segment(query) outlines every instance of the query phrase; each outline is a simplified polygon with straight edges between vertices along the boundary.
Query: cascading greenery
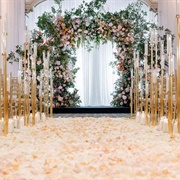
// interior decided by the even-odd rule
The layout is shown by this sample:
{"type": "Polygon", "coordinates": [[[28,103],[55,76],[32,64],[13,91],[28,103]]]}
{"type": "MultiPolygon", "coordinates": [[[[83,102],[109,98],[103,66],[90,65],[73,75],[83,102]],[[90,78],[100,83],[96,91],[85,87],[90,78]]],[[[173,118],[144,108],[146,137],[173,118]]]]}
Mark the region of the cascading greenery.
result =
{"type": "MultiPolygon", "coordinates": [[[[37,24],[40,30],[32,33],[31,44],[36,43],[38,44],[38,48],[37,71],[38,75],[37,80],[40,81],[39,72],[43,68],[42,53],[45,50],[51,50],[50,65],[53,71],[54,101],[54,106],[59,107],[76,107],[81,102],[78,94],[78,90],[74,87],[75,79],[78,68],[75,68],[76,58],[76,49],[81,45],[90,50],[94,47],[92,45],[94,42],[97,46],[101,42],[105,43],[110,40],[116,47],[116,51],[114,54],[117,60],[110,64],[118,71],[119,78],[115,84],[115,89],[113,93],[113,100],[110,105],[117,106],[129,106],[130,100],[129,101],[130,82],[130,70],[133,66],[133,50],[140,50],[140,58],[143,59],[144,47],[144,43],[146,38],[147,32],[151,28],[155,27],[155,25],[150,23],[145,20],[146,12],[142,11],[142,3],[131,3],[125,10],[121,10],[118,12],[113,13],[104,11],[103,7],[107,0],[95,0],[88,3],[84,1],[76,10],[75,8],[70,11],[65,11],[63,16],[61,6],[62,0],[55,0],[55,3],[60,7],[56,10],[53,6],[51,14],[46,12],[38,18],[38,22],[37,24]]],[[[17,47],[17,53],[23,56],[23,52],[20,47],[17,47]]],[[[8,60],[16,59],[13,53],[8,56],[8,60]]]]}

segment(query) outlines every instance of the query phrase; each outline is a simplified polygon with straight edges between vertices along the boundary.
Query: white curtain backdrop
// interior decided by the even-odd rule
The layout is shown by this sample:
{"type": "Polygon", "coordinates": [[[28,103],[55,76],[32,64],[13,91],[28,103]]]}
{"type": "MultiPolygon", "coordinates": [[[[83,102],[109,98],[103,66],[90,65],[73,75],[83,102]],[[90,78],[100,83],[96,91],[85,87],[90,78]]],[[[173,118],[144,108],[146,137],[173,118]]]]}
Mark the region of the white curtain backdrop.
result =
{"type": "Polygon", "coordinates": [[[82,105],[87,106],[109,106],[112,99],[113,98],[109,95],[113,92],[114,88],[114,83],[117,78],[117,76],[113,70],[109,65],[110,62],[114,60],[113,50],[112,45],[113,44],[109,42],[106,44],[102,44],[98,47],[95,46],[93,50],[90,52],[83,48],[78,49],[77,53],[78,55],[77,67],[81,67],[77,74],[77,78],[76,85],[77,89],[79,89],[79,94],[81,95],[82,105]]]}
{"type": "Polygon", "coordinates": [[[164,26],[165,28],[169,28],[175,35],[176,33],[176,2],[177,0],[166,1],[162,0],[158,0],[158,25],[160,26],[164,26]]]}
{"type": "MultiPolygon", "coordinates": [[[[104,45],[101,44],[99,47],[96,47],[90,52],[83,48],[79,48],[77,51],[77,67],[80,67],[80,71],[77,74],[76,83],[76,87],[79,91],[80,96],[82,101],[81,106],[109,106],[113,96],[109,95],[113,92],[114,87],[114,83],[118,76],[114,73],[113,75],[113,69],[109,65],[110,62],[114,60],[113,50],[112,44],[110,42],[104,45]]],[[[29,18],[26,18],[26,22],[27,26],[30,30],[37,28],[35,22],[37,22],[37,17],[41,15],[44,11],[50,12],[53,5],[53,0],[47,0],[34,8],[34,11],[28,14],[29,18]]],[[[105,7],[104,6],[105,11],[115,12],[125,8],[128,4],[132,2],[136,2],[138,0],[107,0],[105,7]]],[[[76,7],[84,1],[82,0],[64,0],[62,6],[62,10],[69,10],[76,7]]],[[[148,11],[148,19],[155,22],[154,13],[150,12],[148,7],[144,5],[144,9],[148,11]]],[[[87,3],[92,0],[86,0],[87,3]]]]}

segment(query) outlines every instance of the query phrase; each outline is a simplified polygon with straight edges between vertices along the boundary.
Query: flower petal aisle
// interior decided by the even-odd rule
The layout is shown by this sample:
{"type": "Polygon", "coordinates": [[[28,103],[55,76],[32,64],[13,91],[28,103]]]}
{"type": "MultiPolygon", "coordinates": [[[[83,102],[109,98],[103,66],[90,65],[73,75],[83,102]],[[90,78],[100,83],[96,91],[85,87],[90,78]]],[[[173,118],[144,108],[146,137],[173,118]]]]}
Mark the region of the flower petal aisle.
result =
{"type": "Polygon", "coordinates": [[[70,180],[79,179],[124,179],[171,179],[180,179],[180,140],[178,134],[174,139],[170,139],[169,135],[157,130],[157,127],[141,126],[131,119],[119,118],[68,118],[60,119],[51,119],[45,122],[32,127],[25,127],[19,131],[14,132],[6,137],[0,136],[0,179],[12,180],[17,179],[66,179],[70,180]]]}

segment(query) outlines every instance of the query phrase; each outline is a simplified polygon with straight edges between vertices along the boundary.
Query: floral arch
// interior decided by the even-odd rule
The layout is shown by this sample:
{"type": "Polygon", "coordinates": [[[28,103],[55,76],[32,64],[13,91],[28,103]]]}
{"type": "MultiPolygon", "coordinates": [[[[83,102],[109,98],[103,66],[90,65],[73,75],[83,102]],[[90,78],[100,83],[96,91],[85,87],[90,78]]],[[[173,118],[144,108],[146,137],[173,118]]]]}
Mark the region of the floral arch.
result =
{"type": "MultiPolygon", "coordinates": [[[[148,23],[145,19],[146,12],[143,12],[141,8],[143,4],[139,3],[132,3],[124,10],[115,13],[107,12],[100,12],[107,0],[95,0],[88,3],[84,2],[76,9],[72,9],[71,11],[66,11],[62,17],[61,12],[61,4],[62,0],[54,0],[59,7],[58,9],[53,8],[51,13],[46,12],[38,18],[38,23],[39,31],[34,31],[32,35],[31,44],[36,42],[38,45],[38,51],[37,72],[38,74],[43,67],[42,56],[44,50],[51,50],[50,65],[53,70],[54,102],[55,107],[77,107],[81,101],[77,90],[74,85],[76,74],[78,70],[75,66],[76,60],[76,50],[81,44],[90,50],[92,48],[91,41],[98,45],[101,42],[105,43],[110,40],[116,47],[116,52],[114,53],[116,61],[111,63],[112,67],[118,71],[119,78],[116,82],[113,94],[113,100],[110,105],[117,106],[129,106],[130,101],[129,97],[130,91],[130,85],[131,81],[130,76],[130,70],[133,66],[133,50],[140,50],[140,58],[143,58],[144,44],[145,39],[144,35],[152,24],[148,23]]],[[[16,50],[20,53],[20,48],[16,50]]],[[[38,81],[40,81],[40,77],[38,76],[38,81]]]]}

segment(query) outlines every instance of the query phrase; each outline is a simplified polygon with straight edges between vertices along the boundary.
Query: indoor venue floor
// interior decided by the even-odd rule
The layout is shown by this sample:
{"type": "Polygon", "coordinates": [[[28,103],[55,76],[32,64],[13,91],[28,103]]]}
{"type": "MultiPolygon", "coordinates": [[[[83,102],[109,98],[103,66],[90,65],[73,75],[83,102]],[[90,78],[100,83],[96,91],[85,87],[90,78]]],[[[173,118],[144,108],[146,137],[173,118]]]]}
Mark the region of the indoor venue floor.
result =
{"type": "MultiPolygon", "coordinates": [[[[134,119],[122,117],[118,118],[110,118],[113,114],[109,114],[105,117],[93,118],[96,116],[103,116],[106,114],[82,114],[83,118],[79,117],[73,118],[50,118],[33,126],[25,126],[20,129],[15,129],[13,133],[9,133],[6,137],[0,135],[0,179],[5,180],[72,180],[162,180],[180,180],[180,175],[179,171],[180,163],[180,136],[176,133],[174,138],[170,138],[169,134],[158,130],[158,126],[143,126],[134,119]],[[88,117],[93,115],[94,117],[88,117]]],[[[74,114],[74,117],[81,116],[78,114],[74,114]]],[[[69,116],[73,117],[72,113],[69,116]]],[[[118,113],[113,115],[118,116],[118,113]]],[[[67,113],[65,116],[68,117],[67,113]]]]}

